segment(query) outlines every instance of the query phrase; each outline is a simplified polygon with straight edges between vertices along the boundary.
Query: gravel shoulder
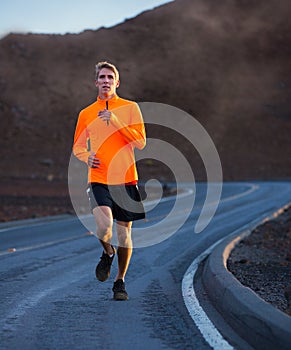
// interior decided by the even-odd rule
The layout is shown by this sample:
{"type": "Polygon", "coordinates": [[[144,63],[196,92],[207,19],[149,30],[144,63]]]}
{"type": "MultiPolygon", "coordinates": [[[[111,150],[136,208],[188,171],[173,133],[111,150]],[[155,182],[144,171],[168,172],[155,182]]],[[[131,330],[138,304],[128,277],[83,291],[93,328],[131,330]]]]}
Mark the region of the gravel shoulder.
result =
{"type": "Polygon", "coordinates": [[[276,217],[263,223],[253,230],[250,235],[238,243],[231,253],[227,262],[227,266],[230,272],[245,286],[250,288],[264,300],[285,313],[291,316],[291,205],[289,205],[280,211],[276,217]]]}

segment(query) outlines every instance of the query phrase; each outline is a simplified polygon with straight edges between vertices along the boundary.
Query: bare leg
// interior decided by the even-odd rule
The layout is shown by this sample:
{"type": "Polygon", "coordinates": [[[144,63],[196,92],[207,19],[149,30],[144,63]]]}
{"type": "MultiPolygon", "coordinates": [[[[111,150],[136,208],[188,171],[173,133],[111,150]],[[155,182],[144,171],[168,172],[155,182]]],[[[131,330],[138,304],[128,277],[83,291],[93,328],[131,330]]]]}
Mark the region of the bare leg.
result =
{"type": "Polygon", "coordinates": [[[113,218],[111,208],[106,206],[101,206],[94,208],[93,213],[96,221],[97,227],[97,231],[96,233],[99,240],[103,247],[105,252],[109,255],[113,254],[114,252],[111,245],[112,234],[113,218]]]}
{"type": "Polygon", "coordinates": [[[124,280],[130,261],[132,254],[132,249],[131,230],[132,222],[122,222],[118,221],[117,224],[118,249],[117,253],[118,255],[118,273],[115,279],[116,282],[119,278],[120,279],[124,280]]]}

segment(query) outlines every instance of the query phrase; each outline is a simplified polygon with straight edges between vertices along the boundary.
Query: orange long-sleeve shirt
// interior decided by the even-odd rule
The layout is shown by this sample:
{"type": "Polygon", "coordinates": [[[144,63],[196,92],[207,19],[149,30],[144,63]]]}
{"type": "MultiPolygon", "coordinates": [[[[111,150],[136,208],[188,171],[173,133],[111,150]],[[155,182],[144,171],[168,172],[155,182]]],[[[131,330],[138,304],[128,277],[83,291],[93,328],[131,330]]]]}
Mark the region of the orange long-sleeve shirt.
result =
{"type": "Polygon", "coordinates": [[[80,112],[75,132],[73,150],[74,156],[88,164],[88,158],[92,151],[100,161],[100,168],[92,168],[88,167],[88,183],[97,182],[111,185],[137,182],[138,176],[135,163],[134,150],[135,147],[142,149],[146,143],[146,137],[143,119],[138,105],[134,102],[123,99],[116,95],[108,101],[108,109],[114,114],[111,119],[108,125],[98,117],[98,112],[106,108],[106,100],[101,100],[98,96],[97,101],[87,107],[80,112]]]}

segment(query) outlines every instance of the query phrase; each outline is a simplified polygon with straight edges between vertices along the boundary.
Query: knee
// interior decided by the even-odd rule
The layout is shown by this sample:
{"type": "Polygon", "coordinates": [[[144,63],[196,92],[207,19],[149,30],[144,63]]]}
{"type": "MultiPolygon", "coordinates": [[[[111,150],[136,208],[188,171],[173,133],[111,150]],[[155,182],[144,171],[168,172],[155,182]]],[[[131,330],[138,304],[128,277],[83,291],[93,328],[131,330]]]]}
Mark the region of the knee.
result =
{"type": "Polygon", "coordinates": [[[126,248],[130,248],[132,247],[132,243],[130,235],[126,235],[124,234],[122,235],[118,235],[118,246],[126,248]]]}
{"type": "Polygon", "coordinates": [[[130,248],[132,247],[131,232],[131,226],[130,224],[127,226],[123,226],[125,225],[120,226],[118,225],[117,235],[118,239],[118,245],[122,247],[130,248]]]}
{"type": "Polygon", "coordinates": [[[96,207],[93,211],[94,216],[95,218],[97,229],[97,234],[98,238],[102,239],[105,238],[110,238],[112,234],[113,219],[112,216],[110,209],[106,207],[105,208],[101,207],[96,207]]]}
{"type": "Polygon", "coordinates": [[[112,225],[109,223],[101,223],[97,224],[97,234],[98,238],[102,239],[106,237],[111,236],[112,232],[112,225]]]}

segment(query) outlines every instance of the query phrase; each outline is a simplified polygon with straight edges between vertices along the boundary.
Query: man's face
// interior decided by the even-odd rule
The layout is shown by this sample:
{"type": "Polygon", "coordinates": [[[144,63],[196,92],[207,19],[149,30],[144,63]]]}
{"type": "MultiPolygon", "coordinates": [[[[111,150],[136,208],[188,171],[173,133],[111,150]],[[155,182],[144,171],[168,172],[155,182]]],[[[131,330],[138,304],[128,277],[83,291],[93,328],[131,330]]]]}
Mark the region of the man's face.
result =
{"type": "Polygon", "coordinates": [[[107,68],[104,68],[100,70],[98,77],[95,82],[96,87],[99,89],[99,96],[105,98],[106,98],[110,97],[116,93],[116,89],[119,85],[119,80],[117,80],[113,71],[107,68]]]}

